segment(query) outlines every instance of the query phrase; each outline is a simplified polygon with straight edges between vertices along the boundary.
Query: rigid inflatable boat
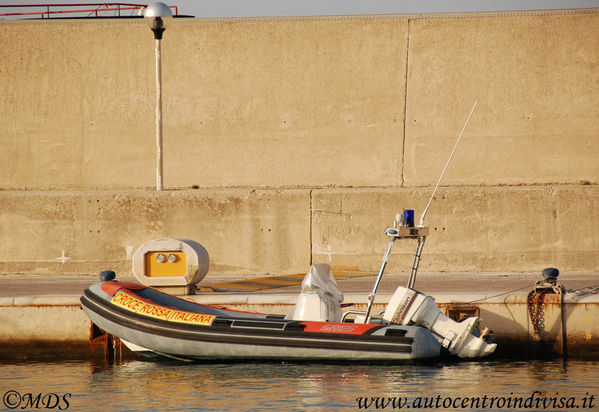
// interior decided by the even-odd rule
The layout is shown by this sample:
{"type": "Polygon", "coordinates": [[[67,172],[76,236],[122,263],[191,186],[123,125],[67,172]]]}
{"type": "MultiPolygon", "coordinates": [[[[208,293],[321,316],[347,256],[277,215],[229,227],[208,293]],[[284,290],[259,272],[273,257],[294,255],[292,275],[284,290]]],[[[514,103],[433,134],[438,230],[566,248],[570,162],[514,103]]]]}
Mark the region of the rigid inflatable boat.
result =
{"type": "Polygon", "coordinates": [[[421,327],[392,324],[360,324],[344,322],[309,321],[288,320],[282,315],[271,315],[242,312],[197,304],[133,283],[106,281],[93,285],[87,289],[81,299],[83,309],[97,326],[122,340],[128,347],[138,354],[149,356],[157,355],[186,360],[218,359],[339,360],[355,359],[376,360],[402,360],[431,358],[440,356],[441,345],[431,332],[421,327]]]}
{"type": "Polygon", "coordinates": [[[486,329],[481,333],[477,327],[480,319],[476,317],[457,322],[442,314],[431,297],[411,288],[428,228],[400,227],[394,226],[385,232],[391,239],[372,292],[368,297],[367,311],[349,311],[341,313],[342,294],[327,264],[312,265],[304,278],[296,304],[286,315],[273,315],[237,311],[194,303],[135,283],[114,281],[114,271],[102,276],[105,280],[86,289],[81,299],[82,308],[93,322],[101,329],[121,339],[125,345],[140,355],[161,356],[185,360],[220,359],[266,359],[286,361],[309,360],[331,361],[349,360],[393,361],[437,358],[447,353],[463,358],[484,357],[494,351],[493,335],[486,329]],[[383,313],[376,316],[371,314],[372,305],[394,241],[402,238],[414,238],[419,240],[408,287],[398,287],[383,313]]]}

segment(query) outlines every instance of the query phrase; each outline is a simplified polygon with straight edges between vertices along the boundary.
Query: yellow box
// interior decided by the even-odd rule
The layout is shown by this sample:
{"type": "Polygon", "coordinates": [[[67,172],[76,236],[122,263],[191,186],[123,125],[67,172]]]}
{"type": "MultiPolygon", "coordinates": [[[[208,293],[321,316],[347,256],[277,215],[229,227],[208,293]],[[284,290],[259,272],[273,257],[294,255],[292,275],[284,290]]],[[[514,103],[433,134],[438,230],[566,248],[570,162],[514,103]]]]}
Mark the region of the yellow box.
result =
{"type": "Polygon", "coordinates": [[[153,251],[145,254],[145,274],[149,277],[162,277],[175,276],[179,277],[187,275],[187,257],[185,253],[181,251],[153,251]]]}

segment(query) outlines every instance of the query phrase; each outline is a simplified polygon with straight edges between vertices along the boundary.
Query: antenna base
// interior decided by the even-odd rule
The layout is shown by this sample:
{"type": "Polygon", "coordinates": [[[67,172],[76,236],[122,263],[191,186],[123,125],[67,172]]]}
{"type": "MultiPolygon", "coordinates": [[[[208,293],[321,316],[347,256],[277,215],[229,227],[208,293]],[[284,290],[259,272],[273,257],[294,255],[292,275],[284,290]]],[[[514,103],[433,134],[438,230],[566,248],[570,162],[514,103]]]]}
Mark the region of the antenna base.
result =
{"type": "Polygon", "coordinates": [[[421,237],[428,236],[429,232],[429,227],[411,227],[401,226],[399,227],[389,227],[385,230],[385,234],[396,239],[411,238],[417,238],[421,237]]]}

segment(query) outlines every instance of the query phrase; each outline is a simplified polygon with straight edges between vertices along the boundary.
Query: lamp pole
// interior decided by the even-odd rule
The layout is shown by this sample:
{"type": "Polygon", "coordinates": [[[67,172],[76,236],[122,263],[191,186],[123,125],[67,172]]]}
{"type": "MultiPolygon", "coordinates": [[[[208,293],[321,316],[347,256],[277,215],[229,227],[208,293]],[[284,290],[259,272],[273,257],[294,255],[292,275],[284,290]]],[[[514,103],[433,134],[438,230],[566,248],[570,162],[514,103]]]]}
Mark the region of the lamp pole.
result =
{"type": "Polygon", "coordinates": [[[163,3],[153,3],[144,9],[144,17],[149,23],[155,39],[156,73],[156,142],[157,157],[156,158],[156,190],[159,191],[163,190],[163,167],[162,144],[163,137],[162,116],[162,81],[161,58],[161,39],[166,28],[165,19],[172,17],[172,13],[169,7],[163,3]]]}
{"type": "MultiPolygon", "coordinates": [[[[163,190],[163,167],[162,144],[163,135],[162,118],[162,81],[161,58],[161,42],[163,27],[157,29],[153,28],[156,46],[155,48],[156,64],[156,143],[157,156],[156,171],[156,190],[163,190]]],[[[162,22],[161,18],[157,18],[155,22],[163,23],[162,22]]]]}

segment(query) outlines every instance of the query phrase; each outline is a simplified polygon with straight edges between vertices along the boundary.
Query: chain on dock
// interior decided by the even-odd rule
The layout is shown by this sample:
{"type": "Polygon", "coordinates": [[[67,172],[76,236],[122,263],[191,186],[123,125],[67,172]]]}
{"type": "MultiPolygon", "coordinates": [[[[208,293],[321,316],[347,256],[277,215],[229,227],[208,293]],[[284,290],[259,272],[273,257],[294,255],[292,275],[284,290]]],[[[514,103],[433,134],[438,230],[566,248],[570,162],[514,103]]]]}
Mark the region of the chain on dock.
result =
{"type": "Polygon", "coordinates": [[[536,282],[534,289],[529,292],[527,298],[527,305],[529,317],[534,331],[532,345],[532,356],[536,357],[541,354],[541,346],[543,342],[542,334],[545,330],[545,296],[548,294],[555,294],[560,296],[560,305],[562,352],[562,356],[567,356],[567,337],[564,312],[564,300],[565,288],[556,280],[557,276],[554,277],[536,282]]]}
{"type": "Polygon", "coordinates": [[[536,288],[531,291],[528,294],[527,300],[529,316],[534,330],[535,335],[539,335],[540,332],[544,331],[544,320],[544,296],[552,289],[545,289],[537,290],[536,288]]]}

